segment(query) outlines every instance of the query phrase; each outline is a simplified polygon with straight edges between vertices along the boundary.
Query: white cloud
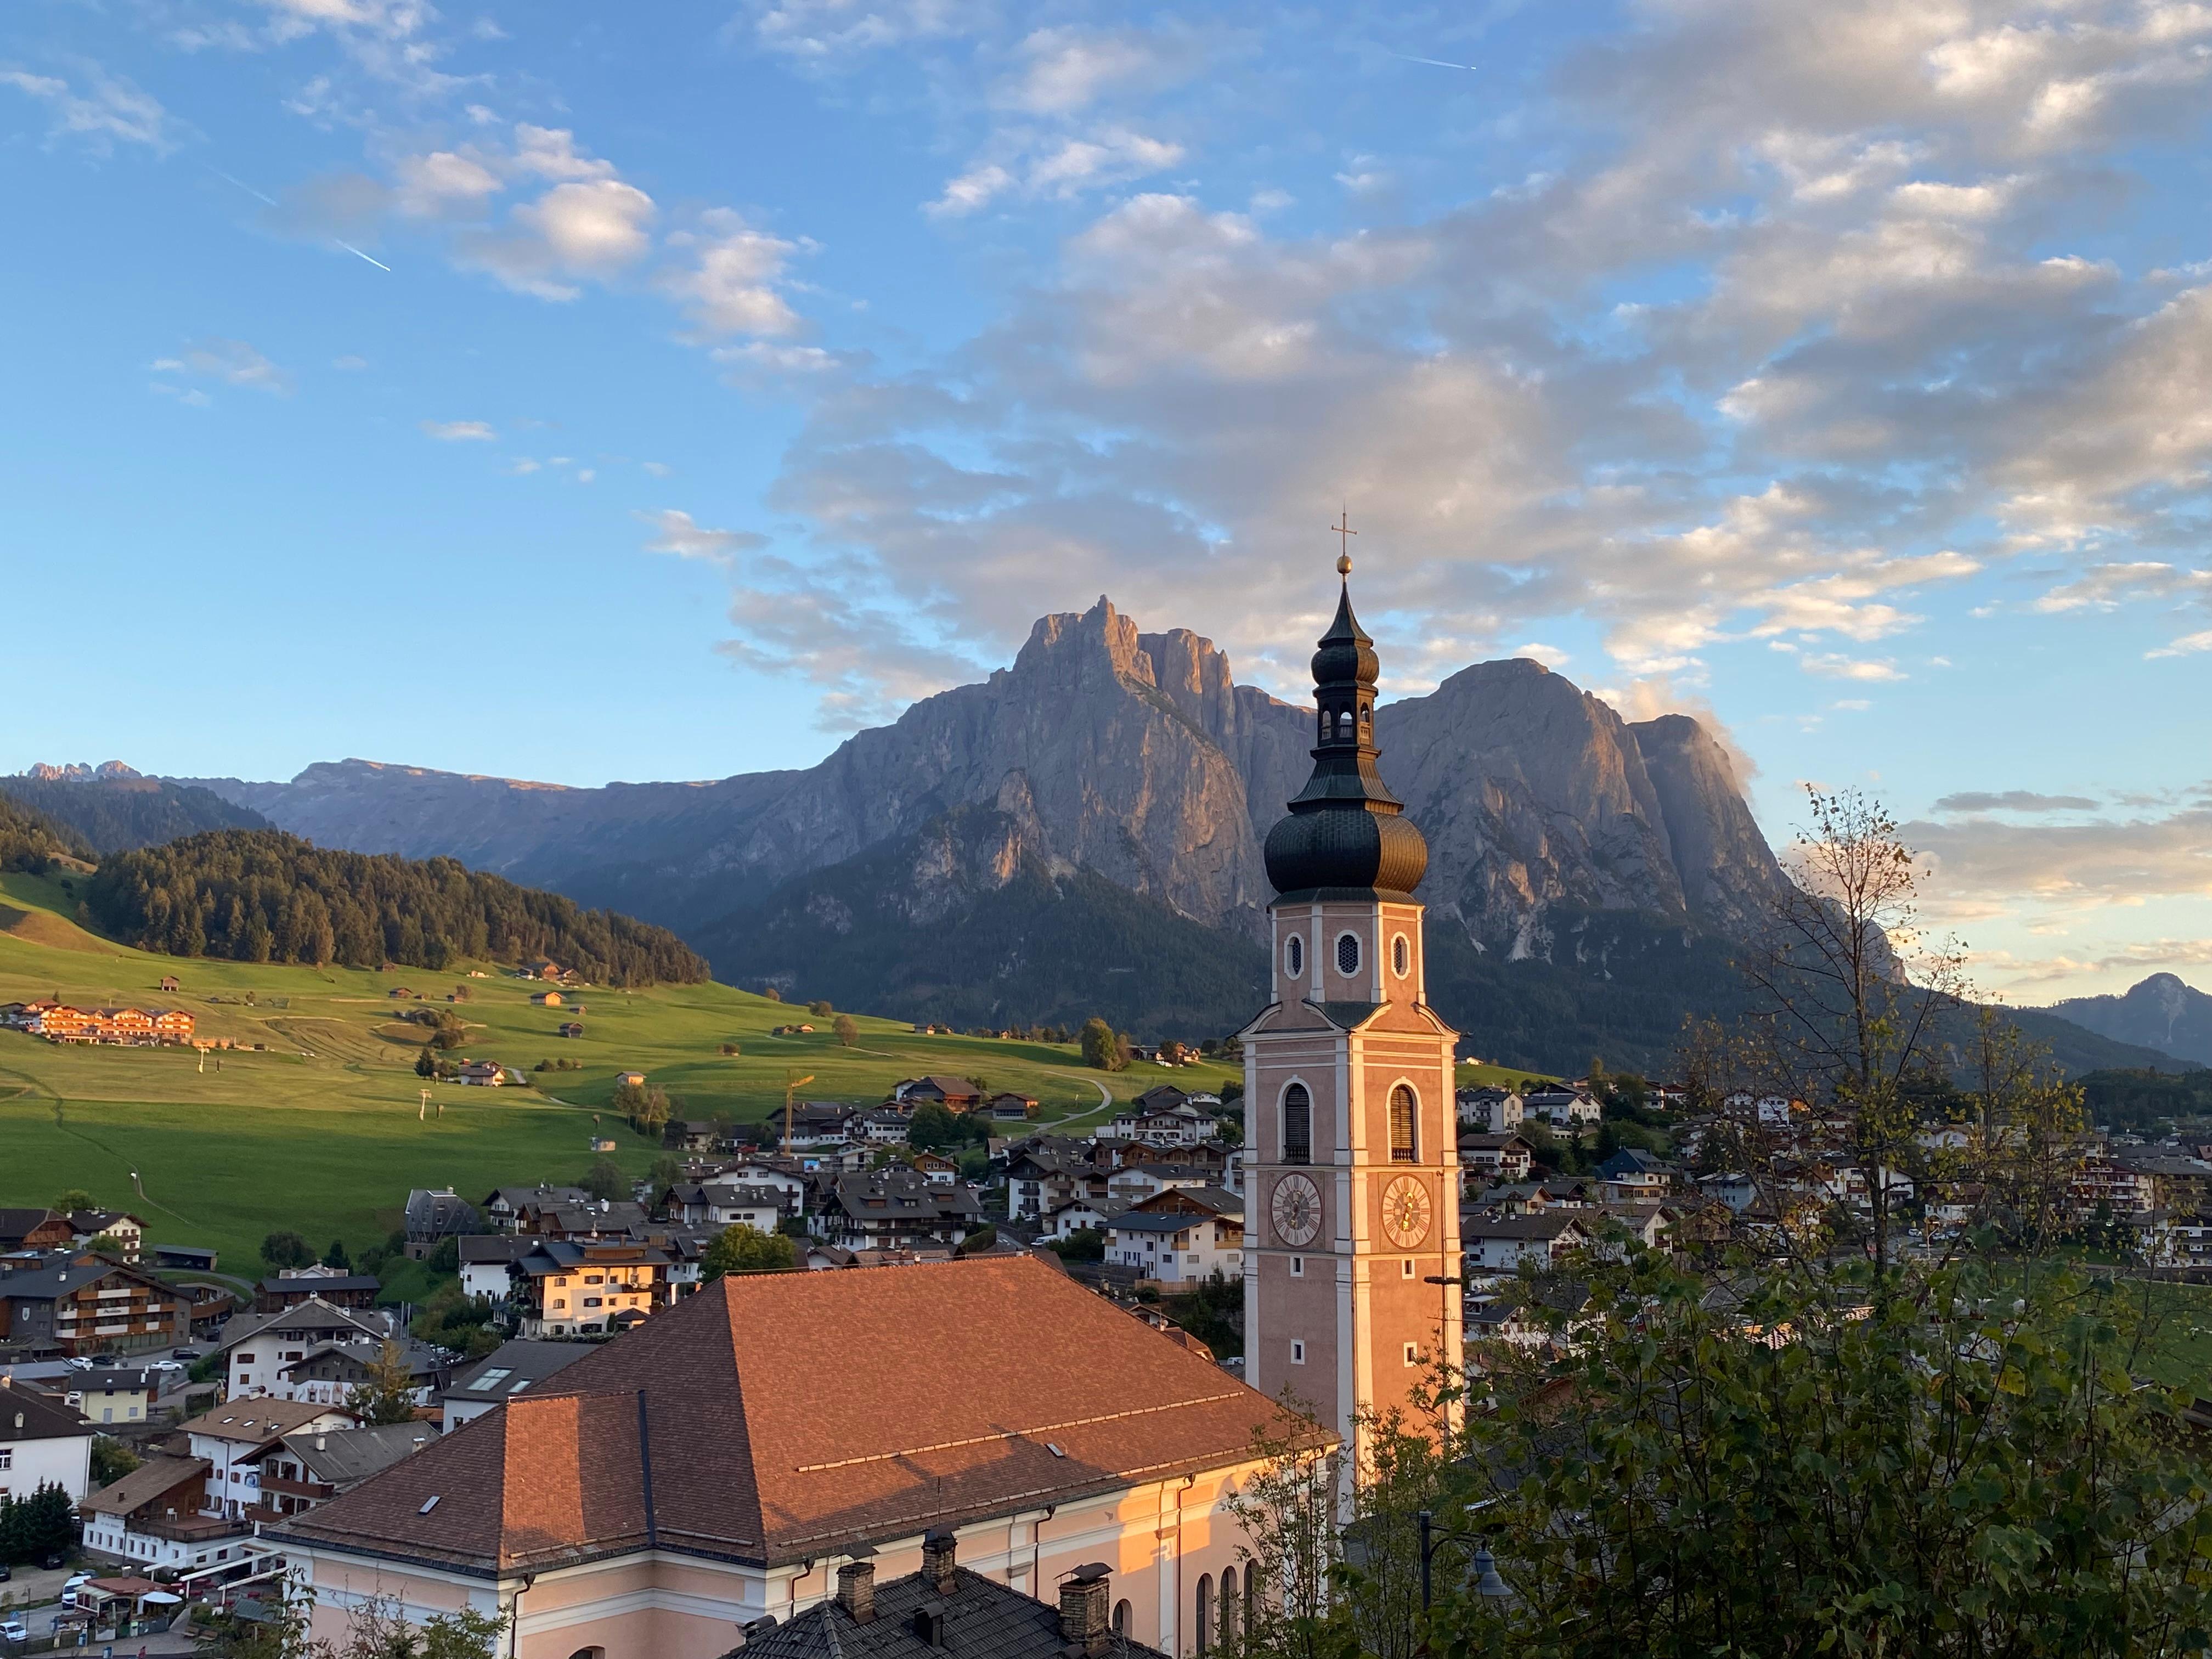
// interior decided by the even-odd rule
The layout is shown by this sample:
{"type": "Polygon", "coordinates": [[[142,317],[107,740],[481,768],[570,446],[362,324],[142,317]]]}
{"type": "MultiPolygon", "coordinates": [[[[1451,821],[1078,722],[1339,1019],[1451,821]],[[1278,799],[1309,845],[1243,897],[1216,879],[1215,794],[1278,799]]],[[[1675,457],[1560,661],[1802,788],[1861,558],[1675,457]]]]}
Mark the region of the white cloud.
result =
{"type": "Polygon", "coordinates": [[[1892,661],[1853,659],[1836,653],[1807,654],[1800,659],[1801,665],[1807,672],[1823,677],[1864,682],[1891,682],[1902,680],[1907,678],[1892,661]]]}
{"type": "Polygon", "coordinates": [[[756,532],[714,528],[698,525],[687,512],[665,507],[653,512],[636,511],[631,515],[659,532],[645,544],[647,550],[727,566],[741,555],[768,546],[768,538],[756,532]]]}
{"type": "Polygon", "coordinates": [[[512,209],[502,228],[469,234],[460,243],[465,258],[517,291],[558,302],[578,298],[580,279],[605,280],[641,262],[650,251],[656,207],[646,192],[617,179],[601,179],[556,185],[534,201],[512,209]]]}
{"type": "Polygon", "coordinates": [[[451,150],[403,158],[398,167],[397,205],[401,212],[417,217],[437,218],[457,215],[477,216],[503,187],[501,178],[479,159],[451,150]]]}
{"type": "Polygon", "coordinates": [[[796,331],[800,320],[777,288],[797,245],[749,226],[739,215],[725,209],[702,214],[696,228],[672,234],[666,244],[678,262],[664,273],[662,286],[677,298],[692,324],[710,335],[748,334],[781,337],[796,331]]]}
{"type": "Polygon", "coordinates": [[[441,422],[425,420],[419,423],[422,430],[428,435],[441,441],[453,442],[495,441],[498,434],[489,423],[480,421],[455,421],[441,422]]]}
{"type": "Polygon", "coordinates": [[[370,367],[367,359],[356,355],[348,354],[332,359],[331,367],[342,372],[361,372],[370,367]]]}
{"type": "Polygon", "coordinates": [[[174,148],[179,137],[178,127],[161,102],[127,79],[95,66],[86,66],[81,86],[59,77],[0,67],[0,87],[10,87],[47,105],[51,116],[50,139],[75,138],[101,155],[111,152],[117,143],[138,145],[164,155],[174,148]]]}
{"type": "Polygon", "coordinates": [[[1017,69],[998,91],[1000,102],[1038,115],[1069,115],[1087,108],[1106,94],[1137,88],[1153,91],[1193,73],[1201,59],[1197,43],[1187,34],[1063,26],[1037,29],[1025,37],[1016,49],[1017,69]]]}
{"type": "Polygon", "coordinates": [[[179,356],[157,359],[150,367],[158,373],[187,375],[281,395],[289,393],[293,388],[292,377],[248,342],[211,336],[189,343],[179,356]]]}
{"type": "Polygon", "coordinates": [[[1085,191],[1128,182],[1175,167],[1187,154],[1181,143],[1146,135],[1121,126],[1109,126],[1082,136],[1019,135],[1004,142],[1008,153],[1000,161],[980,161],[947,182],[939,196],[924,210],[939,218],[960,218],[1011,194],[1027,199],[1068,199],[1085,191]]]}
{"type": "Polygon", "coordinates": [[[975,167],[948,181],[938,199],[928,205],[927,211],[939,216],[961,216],[976,210],[1014,186],[1015,177],[1005,168],[993,162],[975,167]]]}
{"type": "Polygon", "coordinates": [[[2212,651],[2212,630],[2204,630],[2177,637],[2166,647],[2153,649],[2144,653],[2147,659],[2167,658],[2212,651]]]}

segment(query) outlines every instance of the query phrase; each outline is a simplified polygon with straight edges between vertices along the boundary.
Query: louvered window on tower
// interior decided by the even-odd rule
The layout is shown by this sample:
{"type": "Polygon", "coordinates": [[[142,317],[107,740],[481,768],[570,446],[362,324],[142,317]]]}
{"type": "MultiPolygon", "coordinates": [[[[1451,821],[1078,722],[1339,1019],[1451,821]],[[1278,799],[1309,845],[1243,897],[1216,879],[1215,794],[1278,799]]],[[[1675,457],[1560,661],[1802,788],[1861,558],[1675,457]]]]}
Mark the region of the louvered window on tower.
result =
{"type": "Polygon", "coordinates": [[[1302,1164],[1311,1163],[1311,1109],[1309,1093],[1303,1085],[1291,1084],[1283,1096],[1283,1163],[1302,1164]]]}
{"type": "Polygon", "coordinates": [[[1336,963],[1339,972],[1348,976],[1358,971],[1360,956],[1360,945],[1357,935],[1348,933],[1338,936],[1335,947],[1336,963]]]}
{"type": "Polygon", "coordinates": [[[1391,1160],[1395,1162],[1412,1163],[1419,1161],[1416,1138],[1416,1100],[1410,1088],[1403,1084],[1394,1086],[1389,1097],[1389,1128],[1391,1160]]]}

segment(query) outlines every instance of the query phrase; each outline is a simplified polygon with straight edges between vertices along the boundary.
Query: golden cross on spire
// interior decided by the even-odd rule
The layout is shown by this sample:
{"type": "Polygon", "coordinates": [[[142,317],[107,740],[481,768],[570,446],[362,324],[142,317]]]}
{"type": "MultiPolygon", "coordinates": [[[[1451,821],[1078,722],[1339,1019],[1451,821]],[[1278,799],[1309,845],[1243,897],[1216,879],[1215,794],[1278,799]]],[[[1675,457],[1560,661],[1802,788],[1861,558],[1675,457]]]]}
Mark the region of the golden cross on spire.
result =
{"type": "Polygon", "coordinates": [[[1351,566],[1348,552],[1348,537],[1358,532],[1350,528],[1348,523],[1348,512],[1340,507],[1340,523],[1329,527],[1340,536],[1342,550],[1337,567],[1340,574],[1348,575],[1351,566]]]}

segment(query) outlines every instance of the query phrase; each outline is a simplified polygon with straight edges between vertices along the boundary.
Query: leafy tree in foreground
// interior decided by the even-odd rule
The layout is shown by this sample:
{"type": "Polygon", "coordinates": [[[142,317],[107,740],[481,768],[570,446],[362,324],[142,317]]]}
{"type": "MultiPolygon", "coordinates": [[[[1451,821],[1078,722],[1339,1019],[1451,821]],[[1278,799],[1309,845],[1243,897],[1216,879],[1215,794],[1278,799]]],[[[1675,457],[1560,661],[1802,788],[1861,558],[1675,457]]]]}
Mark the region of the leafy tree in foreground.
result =
{"type": "Polygon", "coordinates": [[[1822,1274],[1792,1266],[1740,1267],[1725,1297],[1653,1252],[1592,1274],[1594,1328],[1554,1336],[1571,1351],[1540,1376],[1471,1400],[1456,1464],[1437,1469],[1428,1508],[1480,1525],[1516,1598],[1503,1605],[1448,1588],[1425,1636],[1444,1655],[1558,1659],[1746,1655],[2062,1656],[2070,1659],[2203,1651],[2212,1626],[2212,1480],[2178,1413],[2183,1399],[2130,1376],[2146,1328],[2124,1291],[1978,1263],[1905,1271],[1878,1299],[1869,1266],[1822,1274]]]}
{"type": "Polygon", "coordinates": [[[708,1246],[702,1259],[702,1281],[709,1282],[728,1274],[787,1270],[797,1266],[795,1242],[781,1233],[765,1233],[743,1222],[725,1229],[708,1246]]]}

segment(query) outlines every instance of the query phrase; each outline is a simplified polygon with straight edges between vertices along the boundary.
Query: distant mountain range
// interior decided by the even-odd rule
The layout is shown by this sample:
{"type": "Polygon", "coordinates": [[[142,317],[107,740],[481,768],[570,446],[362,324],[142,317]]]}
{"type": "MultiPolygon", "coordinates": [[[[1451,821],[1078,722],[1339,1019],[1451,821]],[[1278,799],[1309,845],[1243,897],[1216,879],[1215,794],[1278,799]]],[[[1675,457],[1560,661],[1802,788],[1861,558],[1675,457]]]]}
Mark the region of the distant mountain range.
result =
{"type": "Polygon", "coordinates": [[[0,792],[76,834],[100,855],[140,849],[209,830],[272,828],[259,813],[234,804],[207,788],[143,776],[116,761],[97,767],[40,765],[21,775],[0,777],[0,792]]]}
{"type": "MultiPolygon", "coordinates": [[[[313,764],[289,783],[178,778],[319,844],[420,857],[438,854],[670,927],[709,957],[720,978],[897,1015],[971,1024],[1066,1024],[1096,1011],[1143,1035],[1218,1036],[1249,1017],[1262,994],[1263,836],[1310,770],[1311,710],[1235,682],[1225,654],[1188,629],[1146,634],[1103,598],[1089,611],[1043,617],[1010,667],[916,703],[892,725],[857,733],[817,766],[695,783],[570,787],[352,760],[313,764]]],[[[1726,1012],[1730,946],[1786,882],[1713,735],[1683,714],[1635,723],[1537,662],[1516,659],[1478,664],[1376,712],[1382,774],[1428,838],[1431,998],[1481,1056],[1544,1069],[1665,1065],[1685,1014],[1726,1012]]],[[[2087,1064],[2128,1064],[2139,1051],[2080,1032],[2087,1064]]]]}
{"type": "Polygon", "coordinates": [[[2052,1005],[2049,1012],[2106,1037],[2154,1049],[2175,1058],[2212,1066],[2212,996],[2192,988],[2171,973],[2158,973],[2143,979],[2122,994],[2069,999],[2052,1005]]]}

